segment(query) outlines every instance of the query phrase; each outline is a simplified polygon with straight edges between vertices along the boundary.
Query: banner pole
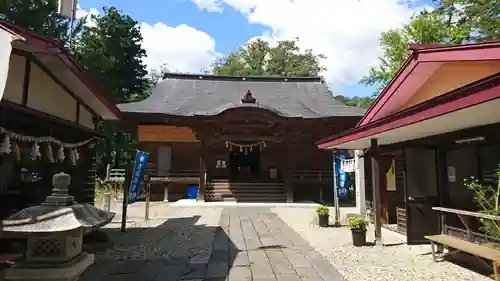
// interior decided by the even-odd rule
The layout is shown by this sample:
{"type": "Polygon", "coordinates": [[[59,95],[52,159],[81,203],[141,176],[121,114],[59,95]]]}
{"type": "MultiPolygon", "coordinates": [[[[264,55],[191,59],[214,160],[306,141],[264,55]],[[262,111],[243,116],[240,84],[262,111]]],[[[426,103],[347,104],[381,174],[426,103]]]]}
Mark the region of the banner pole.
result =
{"type": "Polygon", "coordinates": [[[135,161],[129,161],[126,168],[125,174],[125,178],[123,188],[123,194],[122,213],[121,228],[121,232],[126,232],[127,208],[128,210],[128,199],[130,183],[132,177],[133,167],[134,165],[135,167],[135,161]]]}
{"type": "Polygon", "coordinates": [[[334,205],[335,209],[334,224],[333,226],[337,227],[341,226],[340,221],[340,211],[338,193],[338,187],[337,178],[338,176],[336,172],[337,169],[336,164],[336,155],[335,150],[332,150],[333,162],[333,181],[334,205]]]}

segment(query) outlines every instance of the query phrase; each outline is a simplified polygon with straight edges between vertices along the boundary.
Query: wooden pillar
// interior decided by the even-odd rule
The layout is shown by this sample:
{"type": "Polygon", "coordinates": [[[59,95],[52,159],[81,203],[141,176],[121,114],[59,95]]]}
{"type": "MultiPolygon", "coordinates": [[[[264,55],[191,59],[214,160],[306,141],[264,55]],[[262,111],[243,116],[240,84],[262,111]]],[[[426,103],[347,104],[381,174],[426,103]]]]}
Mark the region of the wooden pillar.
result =
{"type": "Polygon", "coordinates": [[[370,155],[371,157],[372,178],[373,198],[374,219],[375,233],[375,244],[382,244],[381,223],[381,206],[380,183],[380,172],[378,160],[379,156],[379,151],[377,139],[371,139],[370,155]]]}
{"type": "Polygon", "coordinates": [[[200,159],[199,178],[199,188],[198,201],[200,202],[204,202],[205,196],[206,173],[205,159],[206,151],[206,146],[204,141],[201,141],[200,159]]]}
{"type": "Polygon", "coordinates": [[[286,195],[286,202],[289,203],[293,203],[294,200],[293,195],[293,187],[292,176],[294,160],[293,155],[293,147],[289,144],[285,142],[283,145],[284,145],[283,154],[281,158],[282,159],[283,177],[286,195]]]}

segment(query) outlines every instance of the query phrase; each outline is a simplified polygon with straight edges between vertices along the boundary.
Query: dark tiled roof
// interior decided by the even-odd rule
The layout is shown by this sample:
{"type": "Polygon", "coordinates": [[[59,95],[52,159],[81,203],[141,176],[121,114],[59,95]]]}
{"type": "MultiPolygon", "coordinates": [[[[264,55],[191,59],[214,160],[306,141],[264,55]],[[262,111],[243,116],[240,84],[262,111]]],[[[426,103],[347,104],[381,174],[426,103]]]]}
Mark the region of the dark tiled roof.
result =
{"type": "Polygon", "coordinates": [[[144,100],[139,102],[120,104],[119,107],[122,112],[149,113],[160,113],[179,116],[187,116],[202,115],[209,116],[218,114],[228,109],[239,107],[257,107],[266,109],[284,117],[319,118],[338,116],[362,116],[366,110],[357,107],[345,106],[331,96],[326,85],[322,83],[321,78],[271,77],[236,77],[204,75],[167,74],[164,80],[160,82],[154,90],[151,96],[144,100]],[[242,99],[249,90],[256,103],[243,103],[242,99]]]}

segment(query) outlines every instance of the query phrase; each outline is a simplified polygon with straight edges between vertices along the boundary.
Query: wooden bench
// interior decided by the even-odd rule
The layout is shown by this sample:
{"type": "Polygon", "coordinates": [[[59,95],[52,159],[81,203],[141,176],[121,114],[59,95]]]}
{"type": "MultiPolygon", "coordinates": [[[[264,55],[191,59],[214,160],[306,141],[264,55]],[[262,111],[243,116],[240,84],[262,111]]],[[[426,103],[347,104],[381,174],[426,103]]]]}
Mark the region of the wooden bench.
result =
{"type": "Polygon", "coordinates": [[[446,225],[444,217],[444,214],[441,214],[441,224],[442,234],[426,236],[424,237],[431,242],[432,257],[434,261],[438,261],[439,256],[443,257],[444,253],[443,248],[447,247],[449,251],[448,255],[457,252],[467,253],[476,257],[483,261],[483,259],[491,261],[496,281],[500,281],[500,250],[475,243],[473,240],[473,232],[469,226],[470,220],[466,218],[474,217],[499,221],[500,217],[486,214],[440,207],[434,207],[433,210],[448,213],[456,214],[460,219],[466,228],[466,235],[468,240],[458,238],[447,234],[446,225]]]}

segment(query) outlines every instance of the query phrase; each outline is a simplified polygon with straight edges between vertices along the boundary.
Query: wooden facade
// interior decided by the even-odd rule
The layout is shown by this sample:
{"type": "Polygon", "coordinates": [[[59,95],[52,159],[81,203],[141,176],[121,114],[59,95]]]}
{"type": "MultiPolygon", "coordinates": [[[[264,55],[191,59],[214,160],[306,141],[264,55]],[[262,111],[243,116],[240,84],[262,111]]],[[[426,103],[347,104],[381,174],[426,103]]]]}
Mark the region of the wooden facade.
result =
{"type": "MultiPolygon", "coordinates": [[[[0,140],[5,143],[5,137],[13,134],[35,138],[49,137],[66,144],[79,143],[96,137],[95,123],[98,117],[118,119],[119,113],[118,108],[109,101],[103,102],[104,98],[98,90],[86,84],[90,81],[88,77],[62,49],[62,45],[53,39],[45,38],[8,23],[0,21],[0,31],[14,35],[19,39],[13,41],[9,64],[7,76],[5,87],[0,104],[0,126],[4,131],[0,132],[0,140]]],[[[20,159],[13,153],[0,153],[0,216],[3,218],[24,208],[39,204],[52,192],[52,177],[55,173],[64,172],[72,176],[70,192],[78,202],[94,204],[93,166],[95,140],[78,148],[79,156],[75,166],[70,160],[70,149],[65,147],[65,161],[58,161],[57,156],[60,146],[54,143],[50,144],[53,157],[49,157],[47,153],[49,142],[39,143],[41,159],[32,160],[30,154],[33,150],[34,142],[16,140],[15,144],[19,147],[20,159]],[[36,179],[26,179],[23,175],[36,175],[36,179]]],[[[11,145],[15,141],[11,138],[11,145]]]]}
{"type": "MultiPolygon", "coordinates": [[[[315,141],[331,133],[347,129],[358,120],[353,119],[349,122],[334,120],[291,120],[274,116],[265,110],[257,109],[238,109],[210,118],[197,118],[193,120],[189,118],[180,118],[179,123],[138,125],[138,133],[139,147],[151,154],[150,161],[156,167],[158,176],[169,175],[174,178],[191,177],[191,182],[184,180],[179,183],[169,183],[170,200],[183,197],[188,184],[200,183],[199,177],[205,177],[205,186],[200,185],[200,197],[214,201],[230,200],[245,201],[318,201],[322,199],[328,200],[333,198],[332,183],[332,153],[320,150],[315,146],[315,141]],[[149,133],[150,128],[154,128],[155,135],[149,133]]],[[[163,198],[163,189],[156,186],[155,199],[163,198]]]]}
{"type": "Polygon", "coordinates": [[[474,193],[464,185],[464,180],[472,177],[480,183],[496,186],[498,180],[495,173],[500,163],[500,116],[496,109],[500,104],[500,44],[496,42],[455,46],[412,46],[412,53],[402,68],[354,129],[324,141],[318,145],[326,149],[367,149],[366,156],[377,164],[372,166],[365,161],[367,174],[372,173],[366,179],[367,205],[373,209],[377,229],[383,224],[406,235],[408,244],[428,243],[424,236],[443,233],[474,241],[499,242],[499,237],[486,237],[480,229],[480,222],[471,223],[468,229],[456,216],[434,211],[433,206],[474,211],[483,211],[474,201],[474,193]]]}
{"type": "Polygon", "coordinates": [[[154,176],[165,177],[168,182],[162,187],[153,188],[153,199],[165,198],[166,191],[169,201],[185,197],[187,185],[199,184],[199,200],[216,201],[234,200],[239,201],[265,201],[280,202],[333,200],[332,172],[333,164],[332,152],[319,150],[314,142],[331,134],[344,131],[354,126],[363,109],[347,107],[336,102],[318,78],[299,78],[225,77],[170,74],[157,88],[151,97],[140,103],[120,105],[126,119],[136,127],[140,147],[151,154],[150,162],[157,168],[154,176]],[[320,106],[319,98],[326,99],[332,108],[324,108],[331,116],[317,115],[319,109],[306,111],[305,106],[320,106]],[[180,116],[178,107],[168,107],[161,113],[155,109],[161,102],[176,104],[190,109],[180,116]],[[349,109],[355,112],[341,117],[331,113],[349,109]],[[193,108],[208,107],[204,104],[214,104],[201,113],[192,112],[193,108]],[[178,91],[185,82],[188,88],[185,92],[178,91]],[[289,91],[273,97],[273,92],[289,91]],[[208,88],[201,92],[191,92],[204,87],[208,88]],[[171,91],[171,83],[177,87],[171,91]]]}

